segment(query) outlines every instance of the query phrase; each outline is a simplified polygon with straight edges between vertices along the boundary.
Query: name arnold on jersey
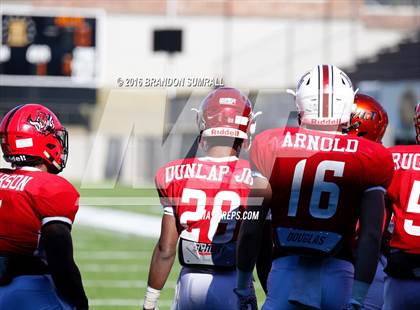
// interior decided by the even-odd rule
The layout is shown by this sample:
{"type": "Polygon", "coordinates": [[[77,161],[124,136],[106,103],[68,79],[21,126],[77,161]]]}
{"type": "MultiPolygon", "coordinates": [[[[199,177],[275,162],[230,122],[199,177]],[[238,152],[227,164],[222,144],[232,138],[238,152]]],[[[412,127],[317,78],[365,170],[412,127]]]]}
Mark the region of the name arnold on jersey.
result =
{"type": "Polygon", "coordinates": [[[25,187],[30,180],[34,178],[33,177],[22,175],[16,175],[18,174],[11,175],[0,173],[0,188],[7,189],[9,189],[19,191],[24,191],[25,187]]]}
{"type": "Polygon", "coordinates": [[[229,166],[223,165],[212,165],[208,172],[209,173],[204,173],[203,168],[204,165],[200,163],[193,163],[189,164],[186,164],[170,166],[165,168],[165,183],[168,183],[174,180],[191,179],[200,179],[204,180],[209,181],[221,182],[226,175],[233,173],[234,175],[234,180],[239,183],[244,183],[251,186],[253,182],[252,174],[250,168],[244,168],[233,171],[230,170],[229,166]]]}
{"type": "Polygon", "coordinates": [[[291,132],[287,131],[283,140],[281,147],[297,148],[301,148],[312,151],[337,152],[346,152],[355,153],[358,148],[359,141],[355,139],[342,139],[339,137],[329,137],[314,135],[303,133],[296,133],[293,137],[291,132]]]}

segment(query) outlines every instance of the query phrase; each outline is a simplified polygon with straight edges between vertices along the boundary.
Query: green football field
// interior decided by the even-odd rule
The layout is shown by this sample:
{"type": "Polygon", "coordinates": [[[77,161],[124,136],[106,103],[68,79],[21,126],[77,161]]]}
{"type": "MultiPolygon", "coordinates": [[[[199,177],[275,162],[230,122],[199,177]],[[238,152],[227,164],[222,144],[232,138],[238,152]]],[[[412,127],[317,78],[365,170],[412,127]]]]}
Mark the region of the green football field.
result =
{"type": "MultiPolygon", "coordinates": [[[[82,274],[84,284],[92,309],[138,309],[146,288],[149,263],[155,240],[111,232],[103,230],[97,230],[82,226],[75,226],[73,232],[75,248],[75,257],[82,274]]],[[[170,277],[161,295],[160,304],[160,309],[168,309],[172,298],[179,266],[175,264],[170,277]]]]}
{"type": "MultiPolygon", "coordinates": [[[[139,310],[142,302],[147,285],[147,275],[153,248],[156,242],[154,238],[147,238],[78,225],[76,220],[73,230],[73,235],[76,261],[81,271],[86,291],[90,301],[91,309],[103,310],[108,309],[139,310]]],[[[180,268],[178,261],[176,260],[170,276],[161,294],[159,301],[159,309],[170,309],[176,283],[180,268]]],[[[81,197],[123,197],[139,195],[139,190],[117,189],[111,190],[81,190],[81,197]]],[[[159,216],[162,211],[156,207],[116,206],[101,206],[98,211],[102,208],[122,209],[133,212],[159,216]]],[[[256,283],[257,294],[260,305],[263,300],[264,293],[258,283],[256,283]]],[[[154,191],[140,191],[141,195],[154,195],[154,191]]]]}

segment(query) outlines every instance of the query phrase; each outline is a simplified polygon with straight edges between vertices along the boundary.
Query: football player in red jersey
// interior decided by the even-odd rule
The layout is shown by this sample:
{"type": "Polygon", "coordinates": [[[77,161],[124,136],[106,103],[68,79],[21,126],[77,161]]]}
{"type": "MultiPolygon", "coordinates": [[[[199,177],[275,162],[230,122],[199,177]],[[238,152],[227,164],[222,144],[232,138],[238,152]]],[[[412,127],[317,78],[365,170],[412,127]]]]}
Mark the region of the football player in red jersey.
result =
{"type": "MultiPolygon", "coordinates": [[[[382,139],[388,125],[388,117],[387,113],[378,101],[372,97],[359,93],[355,97],[356,110],[352,115],[349,128],[345,130],[350,135],[356,135],[371,140],[375,142],[382,143],[382,139]]],[[[365,298],[363,305],[363,309],[372,310],[378,310],[382,309],[383,303],[383,297],[385,274],[383,270],[386,264],[386,257],[383,255],[388,247],[386,245],[386,237],[383,240],[383,246],[374,279],[365,298]]],[[[390,212],[385,212],[384,231],[385,229],[390,217],[390,212]]],[[[389,235],[386,230],[384,234],[389,235]]]]}
{"type": "Polygon", "coordinates": [[[349,127],[344,131],[351,135],[356,135],[370,140],[375,142],[382,143],[382,139],[388,125],[388,117],[387,113],[378,101],[372,97],[364,94],[358,93],[355,97],[356,110],[352,113],[349,127]]]}
{"type": "MultiPolygon", "coordinates": [[[[302,77],[297,86],[296,99],[299,115],[300,128],[281,128],[264,131],[256,137],[251,150],[251,162],[257,172],[247,209],[261,211],[260,220],[270,208],[275,239],[275,255],[268,280],[268,295],[262,309],[299,309],[303,306],[318,309],[360,309],[374,275],[378,261],[383,222],[385,190],[391,181],[393,173],[393,164],[391,155],[382,145],[356,136],[342,135],[342,129],[348,126],[354,103],[354,93],[352,84],[347,75],[335,66],[319,65],[302,77]],[[360,220],[360,231],[356,258],[353,260],[352,249],[356,224],[360,220]],[[263,198],[259,206],[254,197],[263,198]]],[[[244,220],[240,229],[237,254],[238,282],[236,292],[246,299],[252,294],[247,290],[256,259],[253,251],[258,251],[263,221],[244,220]]]]}
{"type": "Polygon", "coordinates": [[[82,283],[80,273],[73,259],[72,239],[70,232],[78,207],[79,194],[73,186],[63,178],[57,176],[65,167],[68,153],[67,132],[53,112],[39,104],[27,104],[16,107],[6,114],[0,125],[1,146],[5,160],[13,165],[13,169],[0,169],[0,309],[24,310],[29,309],[88,309],[88,302],[82,283]]]}
{"type": "Polygon", "coordinates": [[[144,302],[144,309],[156,309],[157,300],[172,267],[176,252],[176,245],[179,240],[178,252],[179,260],[182,267],[178,281],[173,305],[173,309],[236,309],[237,300],[232,290],[235,286],[236,276],[235,252],[237,235],[252,182],[252,177],[249,162],[238,158],[241,147],[250,143],[251,135],[255,127],[254,116],[250,101],[236,89],[223,87],[213,91],[203,100],[197,115],[197,121],[200,133],[200,143],[207,157],[184,158],[170,162],[158,170],[155,180],[157,188],[164,211],[160,237],[154,251],[150,267],[147,290],[144,302]]]}
{"type": "MultiPolygon", "coordinates": [[[[391,185],[388,190],[388,196],[392,203],[394,226],[390,242],[390,252],[388,256],[387,263],[385,270],[388,276],[385,281],[384,300],[384,305],[383,309],[387,310],[400,309],[420,309],[420,194],[420,145],[399,145],[389,148],[392,153],[395,165],[395,173],[391,185]]],[[[417,144],[420,144],[420,102],[415,109],[415,115],[414,122],[416,130],[416,138],[417,144]]]]}

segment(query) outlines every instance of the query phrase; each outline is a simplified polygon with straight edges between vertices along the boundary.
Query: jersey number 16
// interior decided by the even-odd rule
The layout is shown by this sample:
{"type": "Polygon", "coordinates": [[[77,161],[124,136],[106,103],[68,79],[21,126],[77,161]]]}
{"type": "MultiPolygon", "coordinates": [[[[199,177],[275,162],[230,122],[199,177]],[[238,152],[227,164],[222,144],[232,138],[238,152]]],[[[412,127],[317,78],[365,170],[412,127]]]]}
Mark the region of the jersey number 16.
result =
{"type": "MultiPolygon", "coordinates": [[[[339,200],[340,193],[340,189],[338,185],[332,182],[328,182],[324,180],[326,171],[332,171],[335,178],[336,177],[342,177],[343,175],[345,164],[344,162],[328,160],[324,160],[319,163],[317,167],[309,206],[309,211],[312,217],[322,219],[327,219],[332,217],[336,212],[339,200]],[[322,192],[329,193],[328,205],[327,208],[320,208],[320,204],[322,192]]],[[[295,168],[292,184],[290,200],[289,201],[288,216],[295,217],[297,213],[301,187],[307,159],[305,159],[298,162],[295,168]]]]}

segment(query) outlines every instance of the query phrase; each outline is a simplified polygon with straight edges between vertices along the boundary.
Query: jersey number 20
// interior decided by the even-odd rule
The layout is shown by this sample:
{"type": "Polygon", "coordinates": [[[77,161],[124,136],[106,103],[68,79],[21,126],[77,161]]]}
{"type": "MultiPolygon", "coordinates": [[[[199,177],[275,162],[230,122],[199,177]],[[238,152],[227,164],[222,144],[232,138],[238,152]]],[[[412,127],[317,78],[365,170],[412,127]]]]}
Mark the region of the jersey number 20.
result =
{"type": "MultiPolygon", "coordinates": [[[[222,219],[222,206],[224,201],[229,202],[230,204],[229,212],[239,208],[241,202],[240,197],[235,191],[219,191],[214,197],[213,205],[211,209],[211,215],[208,226],[207,237],[211,242],[218,243],[224,243],[228,242],[232,239],[234,230],[237,222],[233,219],[222,219]],[[218,227],[220,223],[227,223],[226,232],[223,234],[215,235],[218,227]]],[[[180,223],[185,227],[189,221],[200,221],[205,217],[206,211],[207,197],[205,191],[196,189],[184,188],[182,195],[182,203],[186,204],[190,204],[192,200],[196,200],[196,204],[197,208],[196,211],[186,211],[181,214],[180,219],[180,223]]],[[[194,228],[189,232],[184,229],[183,234],[188,240],[199,242],[200,240],[200,232],[201,228],[194,228]]],[[[205,234],[205,229],[201,232],[205,234]]]]}

